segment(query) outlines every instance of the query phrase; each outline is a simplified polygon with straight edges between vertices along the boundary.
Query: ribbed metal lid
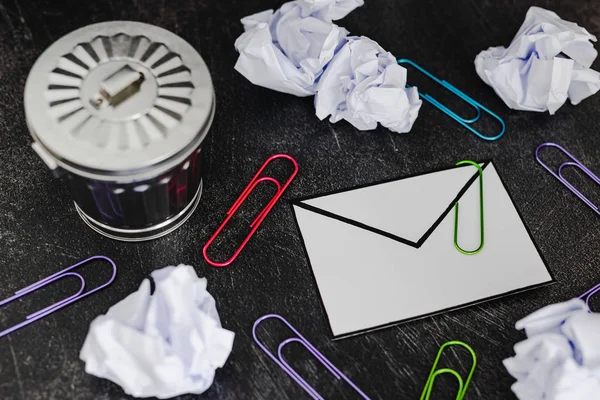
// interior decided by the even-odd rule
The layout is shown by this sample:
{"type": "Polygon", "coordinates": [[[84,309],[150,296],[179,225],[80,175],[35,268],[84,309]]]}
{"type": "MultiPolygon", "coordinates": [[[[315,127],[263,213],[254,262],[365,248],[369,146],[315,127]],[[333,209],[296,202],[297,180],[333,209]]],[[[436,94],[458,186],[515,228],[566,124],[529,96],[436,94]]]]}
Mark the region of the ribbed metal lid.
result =
{"type": "Polygon", "coordinates": [[[208,68],[198,53],[180,37],[166,30],[147,24],[125,21],[118,21],[91,25],[72,32],[52,44],[36,61],[28,77],[25,89],[25,111],[28,125],[34,138],[60,166],[84,175],[96,175],[121,176],[152,173],[166,168],[182,160],[198,146],[208,131],[214,112],[214,92],[208,68]]]}

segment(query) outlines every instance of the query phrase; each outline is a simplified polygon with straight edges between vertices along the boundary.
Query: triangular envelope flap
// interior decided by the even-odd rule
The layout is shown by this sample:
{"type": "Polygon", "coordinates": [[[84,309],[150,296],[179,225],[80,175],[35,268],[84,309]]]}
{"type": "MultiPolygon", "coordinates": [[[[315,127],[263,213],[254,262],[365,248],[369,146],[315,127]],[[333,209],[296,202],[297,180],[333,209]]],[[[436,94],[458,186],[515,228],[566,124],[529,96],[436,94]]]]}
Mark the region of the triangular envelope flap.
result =
{"type": "Polygon", "coordinates": [[[416,243],[432,226],[441,215],[454,201],[459,193],[477,171],[471,166],[466,167],[458,167],[364,187],[318,197],[302,201],[305,204],[344,218],[416,243]]]}

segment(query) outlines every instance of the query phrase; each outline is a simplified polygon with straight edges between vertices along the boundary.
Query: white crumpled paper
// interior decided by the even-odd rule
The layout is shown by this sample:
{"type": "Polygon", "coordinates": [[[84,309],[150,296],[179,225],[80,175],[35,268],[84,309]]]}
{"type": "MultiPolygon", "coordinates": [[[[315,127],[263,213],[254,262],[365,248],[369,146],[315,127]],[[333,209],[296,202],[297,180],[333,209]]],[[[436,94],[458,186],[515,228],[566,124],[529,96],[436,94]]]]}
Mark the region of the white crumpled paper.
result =
{"type": "Polygon", "coordinates": [[[297,0],[297,2],[302,9],[304,15],[313,15],[324,20],[336,21],[343,18],[353,10],[364,5],[364,0],[297,0]]]}
{"type": "Polygon", "coordinates": [[[213,298],[206,290],[207,280],[198,278],[192,266],[180,265],[176,267],[171,266],[152,272],[151,276],[155,283],[155,292],[151,295],[151,282],[145,278],[138,290],[110,308],[107,313],[96,318],[92,323],[79,357],[86,363],[85,369],[87,373],[110,380],[121,386],[126,393],[135,397],[149,397],[168,398],[188,393],[199,394],[207,390],[213,382],[216,368],[223,366],[232,349],[234,333],[222,328],[213,298]]]}
{"type": "Polygon", "coordinates": [[[344,43],[348,32],[343,28],[337,26],[331,21],[343,17],[355,8],[363,4],[362,0],[300,0],[284,3],[278,11],[269,10],[248,16],[241,20],[245,31],[235,42],[235,48],[240,54],[234,68],[254,84],[274,90],[299,96],[307,96],[314,95],[316,82],[336,52],[344,43]]]}
{"type": "Polygon", "coordinates": [[[477,55],[475,62],[476,71],[483,81],[492,87],[510,109],[554,113],[569,99],[575,105],[595,93],[600,89],[600,73],[591,69],[591,65],[597,56],[597,52],[590,41],[596,41],[596,37],[583,28],[574,23],[562,20],[555,12],[532,6],[527,13],[524,22],[508,48],[500,47],[491,47],[477,55]]]}
{"type": "Polygon", "coordinates": [[[315,100],[316,116],[322,120],[331,114],[331,123],[344,119],[360,130],[375,129],[379,123],[391,130],[400,133],[410,131],[422,104],[416,87],[406,88],[407,70],[398,64],[395,57],[381,48],[376,42],[364,37],[352,37],[333,59],[319,80],[315,100]]]}
{"type": "Polygon", "coordinates": [[[529,337],[548,332],[555,333],[561,333],[562,326],[566,320],[573,316],[580,314],[588,314],[589,310],[585,303],[579,299],[573,299],[566,302],[559,303],[550,305],[538,310],[526,317],[520,320],[516,324],[516,329],[520,330],[524,330],[529,337]]]}
{"type": "Polygon", "coordinates": [[[516,344],[514,348],[516,355],[503,361],[507,370],[517,381],[511,388],[520,400],[600,400],[600,314],[590,312],[584,301],[576,298],[567,302],[551,305],[539,310],[516,323],[517,329],[525,329],[528,339],[516,344]]]}

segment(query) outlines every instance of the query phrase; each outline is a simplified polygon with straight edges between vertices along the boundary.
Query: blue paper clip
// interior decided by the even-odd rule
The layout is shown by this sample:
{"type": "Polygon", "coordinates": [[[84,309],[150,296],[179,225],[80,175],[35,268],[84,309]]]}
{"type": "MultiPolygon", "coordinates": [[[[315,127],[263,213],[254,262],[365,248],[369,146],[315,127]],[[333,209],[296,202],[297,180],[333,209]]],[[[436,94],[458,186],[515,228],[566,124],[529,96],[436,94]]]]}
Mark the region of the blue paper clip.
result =
{"type": "Polygon", "coordinates": [[[445,80],[441,80],[417,64],[410,60],[406,59],[398,59],[397,64],[409,64],[439,84],[447,89],[472,106],[476,110],[477,114],[474,118],[468,119],[461,117],[453,111],[430,95],[419,92],[419,96],[455,120],[483,140],[492,141],[499,139],[504,134],[506,129],[504,121],[496,114],[472,98],[461,91],[445,80]],[[485,136],[471,126],[475,122],[481,117],[481,109],[500,122],[502,128],[500,133],[494,136],[485,136]]]}

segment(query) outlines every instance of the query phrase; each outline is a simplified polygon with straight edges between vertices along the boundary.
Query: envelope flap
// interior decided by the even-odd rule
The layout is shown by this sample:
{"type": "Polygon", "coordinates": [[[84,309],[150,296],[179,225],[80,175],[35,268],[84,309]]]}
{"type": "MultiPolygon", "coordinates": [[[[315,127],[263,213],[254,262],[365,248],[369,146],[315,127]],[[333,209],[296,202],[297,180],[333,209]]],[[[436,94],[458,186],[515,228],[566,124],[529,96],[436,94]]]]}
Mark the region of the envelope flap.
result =
{"type": "Polygon", "coordinates": [[[445,211],[454,204],[459,194],[477,174],[474,167],[453,167],[453,168],[352,189],[302,200],[297,205],[307,206],[314,211],[327,213],[332,216],[388,234],[398,240],[415,244],[426,234],[445,211]]]}

